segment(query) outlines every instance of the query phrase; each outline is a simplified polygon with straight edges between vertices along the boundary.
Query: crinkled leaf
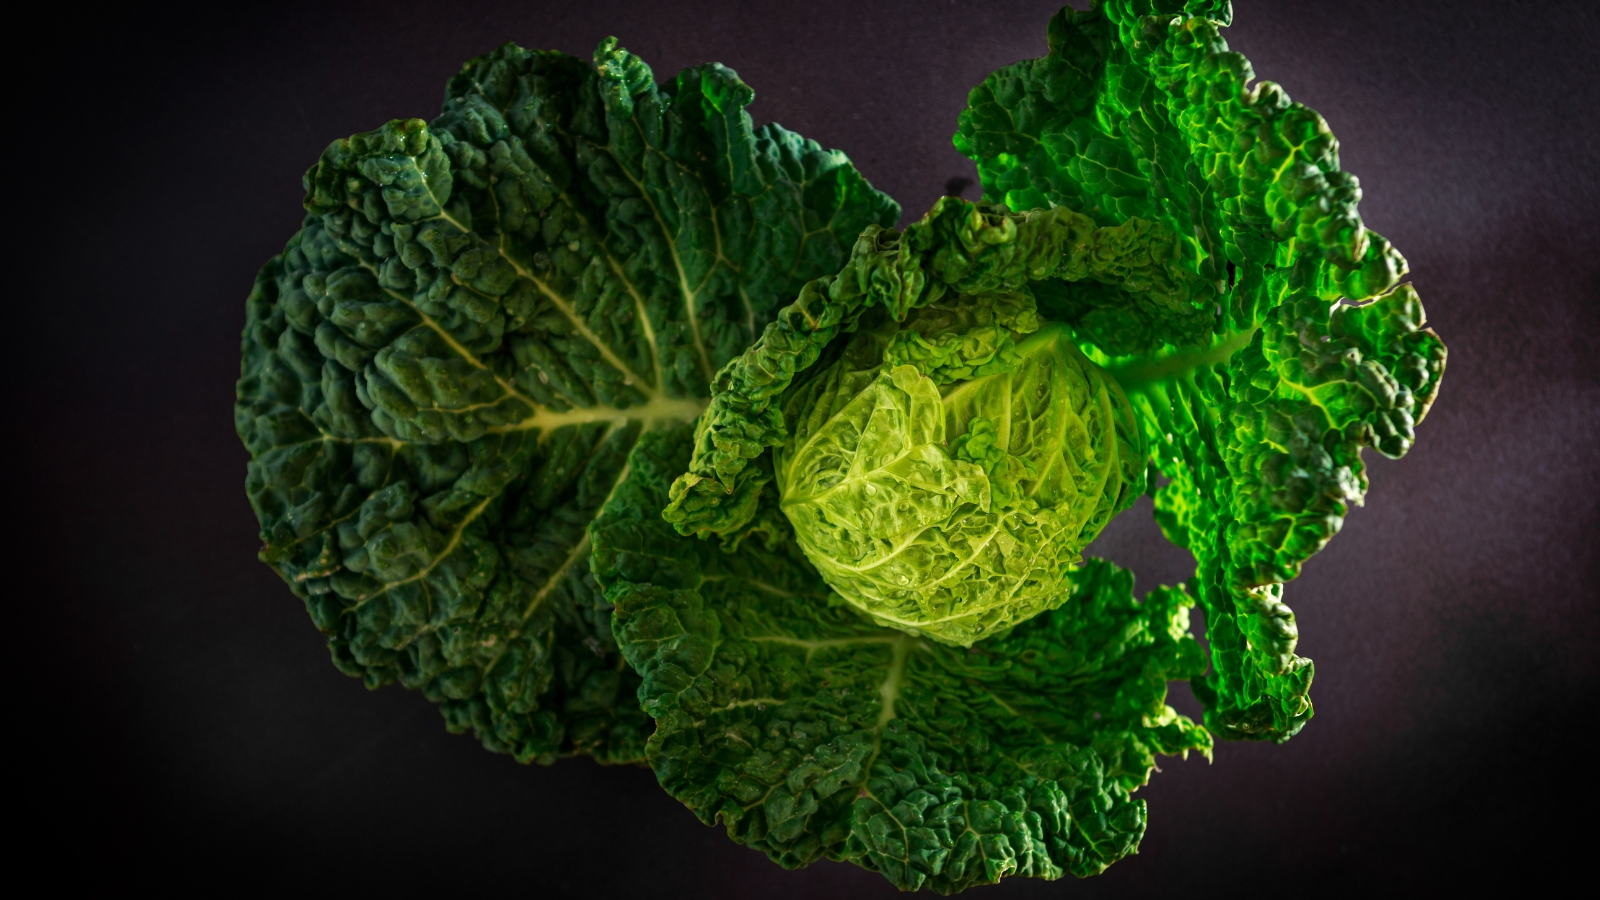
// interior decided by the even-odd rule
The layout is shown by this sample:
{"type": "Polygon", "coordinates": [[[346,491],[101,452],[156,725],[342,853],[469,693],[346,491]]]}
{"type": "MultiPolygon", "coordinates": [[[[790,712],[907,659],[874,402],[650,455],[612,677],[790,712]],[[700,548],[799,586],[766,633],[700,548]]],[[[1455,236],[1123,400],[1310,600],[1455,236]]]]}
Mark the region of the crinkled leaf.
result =
{"type": "Polygon", "coordinates": [[[469,63],[449,82],[443,114],[431,123],[408,119],[332,144],[305,179],[307,217],[301,231],[261,272],[248,302],[235,420],[252,457],[246,488],[262,526],[263,556],[305,602],[340,668],[374,687],[398,680],[440,702],[451,730],[473,729],[488,747],[531,761],[584,751],[608,762],[639,761],[648,722],[633,701],[638,680],[616,652],[605,602],[589,573],[586,527],[622,477],[627,454],[642,432],[693,418],[705,406],[708,381],[808,279],[837,270],[860,230],[898,217],[896,204],[864,182],[847,160],[772,124],[755,130],[744,109],[754,94],[724,66],[700,66],[656,86],[648,67],[607,40],[596,53],[596,68],[561,54],[507,46],[469,63]]]}
{"type": "Polygon", "coordinates": [[[1270,82],[1251,84],[1253,69],[1218,35],[1232,8],[1219,0],[1106,0],[1087,13],[1064,9],[1049,23],[1049,54],[998,70],[972,91],[954,143],[977,162],[987,198],[1020,207],[1056,207],[1080,211],[1102,226],[1144,220],[1171,236],[1183,268],[1206,288],[1184,297],[1089,280],[1046,280],[1033,286],[1041,317],[1071,323],[1088,353],[1114,373],[1135,402],[1155,466],[1170,480],[1156,495],[1157,516],[1169,537],[1196,554],[1198,599],[1206,615],[1213,669],[1195,689],[1207,707],[1207,724],[1219,737],[1285,740],[1310,718],[1311,662],[1293,654],[1298,633],[1281,588],[1340,529],[1349,504],[1361,502],[1366,486],[1361,446],[1399,458],[1437,393],[1446,353],[1409,285],[1396,286],[1407,264],[1385,239],[1365,229],[1355,209],[1362,193],[1355,178],[1339,169],[1337,142],[1323,119],[1270,82]]]}
{"type": "MultiPolygon", "coordinates": [[[[1204,312],[1217,302],[1226,314],[1214,324],[1247,331],[1292,290],[1332,299],[1374,297],[1395,285],[1406,264],[1383,238],[1365,229],[1355,209],[1362,193],[1356,178],[1339,170],[1338,143],[1320,114],[1291,100],[1274,82],[1248,83],[1255,77],[1247,59],[1228,49],[1218,30],[1231,19],[1230,4],[1221,0],[1106,0],[1087,13],[1064,8],[1049,22],[1049,54],[999,69],[972,91],[954,140],[957,148],[977,162],[986,198],[1020,209],[1061,206],[1085,213],[1104,226],[1139,219],[1167,226],[1187,266],[1216,289],[1212,298],[1194,298],[1204,312]]],[[[1103,322],[1101,341],[1111,354],[1154,351],[1162,342],[1140,343],[1129,334],[1140,322],[1162,328],[1166,344],[1202,343],[1205,333],[1187,331],[1184,314],[1134,302],[1121,330],[1103,322]]]]}
{"type": "Polygon", "coordinates": [[[1156,516],[1169,538],[1195,554],[1197,593],[1206,616],[1213,668],[1194,688],[1207,709],[1206,723],[1220,738],[1284,740],[1296,733],[1312,713],[1308,692],[1313,670],[1310,660],[1294,655],[1298,632],[1292,612],[1282,601],[1283,585],[1338,532],[1350,505],[1361,503],[1367,488],[1362,446],[1399,458],[1413,442],[1413,427],[1437,393],[1445,358],[1445,346],[1424,324],[1423,308],[1410,285],[1402,285],[1367,305],[1333,307],[1313,297],[1281,305],[1247,345],[1224,362],[1198,366],[1129,391],[1160,470],[1172,480],[1156,493],[1156,516]]]}
{"type": "Polygon", "coordinates": [[[1210,751],[1210,735],[1165,705],[1166,681],[1198,674],[1205,658],[1187,629],[1190,600],[1180,589],[1159,589],[1137,603],[1129,573],[1097,560],[1072,574],[1072,595],[1061,607],[969,648],[952,648],[872,625],[835,599],[799,551],[769,487],[743,530],[718,541],[681,536],[659,516],[673,478],[690,462],[691,431],[684,427],[645,434],[631,453],[628,474],[591,528],[594,570],[614,608],[613,627],[626,659],[644,678],[639,697],[657,724],[646,753],[663,786],[709,824],[721,819],[731,837],[792,868],[827,856],[881,872],[901,889],[929,888],[946,894],[1012,874],[1046,878],[1092,875],[1138,847],[1146,808],[1129,793],[1145,782],[1157,755],[1210,751]]]}

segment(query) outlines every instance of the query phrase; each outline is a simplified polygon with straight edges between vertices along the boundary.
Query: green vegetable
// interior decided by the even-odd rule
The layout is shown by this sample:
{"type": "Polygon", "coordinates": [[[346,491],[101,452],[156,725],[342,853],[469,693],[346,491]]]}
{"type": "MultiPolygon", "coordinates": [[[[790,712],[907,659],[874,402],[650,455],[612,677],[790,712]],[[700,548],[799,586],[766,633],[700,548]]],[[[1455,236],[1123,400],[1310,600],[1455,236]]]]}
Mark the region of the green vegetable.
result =
{"type": "MultiPolygon", "coordinates": [[[[1217,22],[1109,2],[1086,14],[1064,9],[1050,23],[1050,55],[1000,70],[972,92],[956,145],[976,158],[989,202],[945,200],[903,233],[868,228],[837,277],[820,277],[718,376],[686,472],[672,481],[665,517],[682,534],[706,538],[698,571],[655,567],[648,556],[682,554],[660,532],[629,543],[605,536],[610,507],[595,526],[595,571],[617,606],[613,621],[625,656],[643,676],[644,707],[658,720],[647,751],[664,785],[708,820],[789,865],[821,854],[881,870],[902,888],[929,886],[947,892],[1015,870],[1046,877],[1094,872],[1137,845],[1100,838],[1098,823],[1138,821],[1114,793],[1053,831],[1033,792],[1060,790],[1070,797],[1087,770],[1129,791],[1146,781],[1154,756],[1209,747],[1208,736],[1164,705],[1165,679],[1188,677],[1205,707],[1208,733],[1225,738],[1286,741],[1310,718],[1310,662],[1294,655],[1297,632],[1281,586],[1336,532],[1366,486],[1360,448],[1399,456],[1437,393],[1445,347],[1427,329],[1410,285],[1397,285],[1405,261],[1355,216],[1355,180],[1338,170],[1334,140],[1316,113],[1288,101],[1274,84],[1249,89],[1247,63],[1217,38],[1217,22]],[[1014,641],[1044,640],[1064,613],[1137,609],[1128,583],[1111,602],[1079,596],[1105,563],[1059,572],[1075,591],[1055,610],[971,644],[993,682],[971,682],[941,662],[954,650],[849,619],[818,629],[837,614],[786,581],[728,587],[735,574],[778,571],[771,560],[740,570],[738,561],[794,544],[841,596],[829,602],[862,605],[834,569],[855,563],[846,539],[899,527],[900,499],[911,491],[905,478],[887,504],[863,490],[832,516],[835,542],[818,550],[819,516],[789,499],[814,469],[852,471],[850,452],[884,439],[849,424],[851,403],[901,414],[885,418],[901,449],[945,444],[935,483],[945,507],[981,509],[984,484],[959,466],[964,430],[1007,455],[995,460],[1026,486],[1026,465],[1010,463],[1032,450],[952,414],[919,427],[915,399],[1024,371],[1020,350],[1033,323],[1004,309],[1033,311],[1044,324],[1035,333],[1070,334],[1127,395],[1153,471],[1149,479],[1163,531],[1192,551],[1199,566],[1189,588],[1206,620],[1210,667],[1173,663],[1148,666],[1146,688],[1090,676],[1111,673],[1138,656],[1132,646],[1100,653],[1013,655],[1014,641]],[[952,795],[936,772],[981,784],[1022,820],[1039,811],[1038,829],[1020,824],[980,874],[960,841],[1002,846],[967,787],[952,795]],[[796,465],[793,447],[837,422],[850,437],[817,454],[832,464],[796,465]],[[1039,751],[1080,754],[1085,767],[1070,772],[1034,761],[1012,740],[1039,751]],[[941,326],[919,328],[926,313],[946,306],[993,310],[996,333],[978,316],[941,313],[941,326]],[[1017,704],[995,681],[1061,687],[1028,694],[1031,704],[1017,704]],[[876,665],[882,674],[874,729],[870,680],[840,675],[876,665]],[[1103,710],[1132,696],[1146,703],[1136,721],[1103,710]],[[872,744],[856,769],[845,738],[859,729],[872,744]],[[981,683],[990,697],[968,713],[966,692],[981,683]],[[818,772],[859,785],[853,800],[818,772]],[[761,642],[808,650],[778,657],[761,642]],[[1144,749],[1116,755],[1118,740],[1144,749]]],[[[660,500],[642,463],[613,502],[649,508],[660,500]]],[[[1068,451],[1097,458],[1108,443],[1083,435],[1068,451]]],[[[1156,609],[1189,596],[1158,588],[1143,604],[1156,609]]],[[[1077,622],[1054,634],[1065,645],[1094,629],[1077,622]]],[[[1040,540],[1031,550],[1065,564],[1067,553],[1040,540]]],[[[934,557],[930,582],[961,568],[934,557]]],[[[1186,622],[1172,624],[1172,646],[1186,647],[1186,622]]],[[[986,469],[991,510],[997,501],[992,470],[986,469]]]]}
{"type": "Polygon", "coordinates": [[[306,177],[308,216],[300,233],[263,269],[248,300],[236,414],[238,432],[252,454],[246,488],[261,523],[262,555],[304,601],[340,669],[375,687],[397,681],[439,702],[451,731],[474,730],[487,747],[528,761],[586,752],[605,762],[640,762],[649,723],[633,698],[639,680],[616,653],[606,604],[589,573],[587,525],[627,471],[626,456],[643,433],[691,420],[705,407],[709,380],[810,277],[836,270],[860,229],[896,220],[899,207],[866,184],[845,158],[772,124],[755,130],[744,109],[754,93],[719,64],[693,68],[657,87],[646,64],[606,41],[590,66],[561,54],[507,46],[467,64],[449,84],[443,114],[431,123],[405,119],[333,144],[306,177]]]}
{"type": "Polygon", "coordinates": [[[303,599],[342,669],[376,686],[398,680],[441,702],[448,724],[524,761],[588,752],[604,762],[643,762],[699,817],[790,868],[828,857],[879,871],[901,888],[952,892],[1007,876],[1093,875],[1137,848],[1146,820],[1142,787],[1160,755],[1212,754],[1213,738],[1286,741],[1311,718],[1310,676],[1282,590],[1365,495],[1363,446],[1399,458],[1437,394],[1446,356],[1393,249],[1355,214],[1360,192],[1322,118],[1254,76],[1217,35],[1232,9],[1220,0],[1112,0],[1050,20],[1048,55],[998,70],[972,91],[955,139],[983,176],[984,202],[946,198],[901,233],[895,204],[865,184],[846,160],[771,125],[751,130],[748,89],[722,66],[697,67],[658,87],[642,62],[605,41],[593,69],[565,56],[506,47],[465,67],[435,122],[403,121],[334,144],[308,176],[306,226],[263,271],[249,302],[237,417],[268,561],[303,599]],[[1197,558],[1195,578],[1135,597],[1132,573],[1080,554],[1109,518],[1149,490],[1164,534],[1197,558]],[[1206,711],[1202,727],[1165,703],[1168,681],[1190,680],[1206,711]],[[1188,632],[1191,607],[1205,617],[1207,649],[1188,632]]]}

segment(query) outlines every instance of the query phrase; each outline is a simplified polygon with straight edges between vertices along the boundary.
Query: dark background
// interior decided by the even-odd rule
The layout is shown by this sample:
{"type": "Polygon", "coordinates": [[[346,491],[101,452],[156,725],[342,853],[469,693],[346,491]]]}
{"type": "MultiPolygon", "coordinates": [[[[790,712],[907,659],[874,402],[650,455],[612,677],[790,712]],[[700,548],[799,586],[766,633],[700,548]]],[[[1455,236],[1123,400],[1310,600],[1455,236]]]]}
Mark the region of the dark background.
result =
{"type": "MultiPolygon", "coordinates": [[[[255,271],[298,227],[301,174],[329,141],[397,117],[432,117],[459,63],[506,40],[582,55],[611,33],[667,77],[688,64],[724,61],[758,91],[751,113],[843,150],[915,218],[956,178],[975,174],[948,141],[967,90],[995,67],[1042,54],[1052,2],[628,3],[368,3],[65,16],[12,30],[8,128],[9,408],[22,458],[11,466],[11,596],[13,796],[37,800],[24,825],[43,846],[73,854],[58,877],[165,884],[205,875],[216,886],[286,885],[307,893],[493,890],[498,895],[888,896],[881,877],[832,862],[789,874],[696,821],[641,769],[605,770],[582,758],[530,769],[446,732],[431,705],[396,686],[372,693],[336,672],[300,604],[262,563],[230,415],[244,300],[255,271]]],[[[1600,215],[1596,212],[1600,17],[1591,3],[1239,2],[1228,41],[1293,96],[1323,113],[1343,142],[1343,166],[1363,179],[1365,221],[1400,247],[1451,358],[1439,402],[1405,461],[1371,458],[1369,504],[1286,592],[1317,670],[1315,721],[1285,747],[1220,744],[1215,762],[1169,760],[1147,789],[1151,824],[1140,853],[1088,882],[1008,882],[983,897],[1417,889],[1553,876],[1575,867],[1592,829],[1600,483],[1600,386],[1592,343],[1600,336],[1600,215]]],[[[1137,511],[1117,521],[1099,549],[1138,571],[1144,587],[1186,576],[1186,560],[1137,511]]]]}

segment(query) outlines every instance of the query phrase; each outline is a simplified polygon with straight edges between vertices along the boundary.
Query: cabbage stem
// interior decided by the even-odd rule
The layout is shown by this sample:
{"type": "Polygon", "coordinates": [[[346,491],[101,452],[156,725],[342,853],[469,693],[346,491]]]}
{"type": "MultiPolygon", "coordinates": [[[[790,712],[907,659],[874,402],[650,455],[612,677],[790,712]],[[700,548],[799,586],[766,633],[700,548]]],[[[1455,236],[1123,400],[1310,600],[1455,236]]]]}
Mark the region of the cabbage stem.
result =
{"type": "Polygon", "coordinates": [[[1136,393],[1153,384],[1167,382],[1188,371],[1226,361],[1235,353],[1248,345],[1259,328],[1253,328],[1246,331],[1224,334],[1206,348],[1176,349],[1170,353],[1152,358],[1138,357],[1126,357],[1101,364],[1102,368],[1120,384],[1125,392],[1136,393]]]}

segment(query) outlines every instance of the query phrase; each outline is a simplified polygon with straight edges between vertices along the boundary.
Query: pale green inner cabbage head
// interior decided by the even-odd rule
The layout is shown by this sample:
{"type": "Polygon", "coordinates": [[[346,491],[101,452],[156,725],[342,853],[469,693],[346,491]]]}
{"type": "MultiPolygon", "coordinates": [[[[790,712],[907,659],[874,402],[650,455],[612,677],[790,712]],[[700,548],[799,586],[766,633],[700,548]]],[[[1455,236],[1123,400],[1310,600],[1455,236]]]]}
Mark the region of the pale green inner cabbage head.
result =
{"type": "Polygon", "coordinates": [[[1082,355],[1066,325],[1039,323],[1030,294],[972,296],[956,296],[915,311],[901,324],[885,315],[865,319],[858,333],[836,340],[831,364],[825,356],[783,400],[790,439],[774,456],[781,504],[807,557],[841,598],[880,624],[964,647],[1063,603],[1069,593],[1065,577],[1109,519],[1143,491],[1144,449],[1129,403],[1115,380],[1082,355]]]}

